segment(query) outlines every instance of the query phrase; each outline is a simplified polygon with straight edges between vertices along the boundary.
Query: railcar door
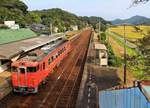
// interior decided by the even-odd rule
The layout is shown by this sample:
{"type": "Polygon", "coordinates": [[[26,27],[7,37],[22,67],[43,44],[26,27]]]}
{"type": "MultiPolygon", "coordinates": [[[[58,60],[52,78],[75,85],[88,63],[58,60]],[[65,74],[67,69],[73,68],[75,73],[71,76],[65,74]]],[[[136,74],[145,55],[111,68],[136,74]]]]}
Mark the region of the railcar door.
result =
{"type": "Polygon", "coordinates": [[[27,74],[26,67],[22,66],[20,66],[19,69],[17,77],[19,78],[17,78],[18,80],[18,86],[21,87],[27,87],[27,74]]]}

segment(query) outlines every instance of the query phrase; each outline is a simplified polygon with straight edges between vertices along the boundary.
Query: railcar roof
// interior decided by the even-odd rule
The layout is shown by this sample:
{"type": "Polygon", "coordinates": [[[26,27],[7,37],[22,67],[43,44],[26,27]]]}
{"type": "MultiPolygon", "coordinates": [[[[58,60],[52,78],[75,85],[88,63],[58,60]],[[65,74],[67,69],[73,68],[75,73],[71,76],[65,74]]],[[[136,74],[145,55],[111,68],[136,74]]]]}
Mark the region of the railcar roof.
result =
{"type": "Polygon", "coordinates": [[[18,61],[26,61],[35,62],[40,61],[47,55],[55,49],[66,42],[68,41],[66,40],[60,40],[52,44],[46,45],[43,47],[30,52],[25,55],[27,56],[25,56],[18,61]]]}

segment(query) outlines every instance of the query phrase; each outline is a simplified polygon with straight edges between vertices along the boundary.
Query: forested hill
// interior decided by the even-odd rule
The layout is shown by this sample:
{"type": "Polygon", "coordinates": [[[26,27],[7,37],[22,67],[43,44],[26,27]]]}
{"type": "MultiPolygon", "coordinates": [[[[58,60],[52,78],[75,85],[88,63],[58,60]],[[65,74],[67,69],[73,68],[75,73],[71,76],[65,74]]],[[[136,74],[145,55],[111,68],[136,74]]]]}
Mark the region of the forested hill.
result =
{"type": "Polygon", "coordinates": [[[4,20],[14,20],[19,23],[21,24],[25,24],[25,17],[27,14],[28,13],[27,10],[28,7],[22,2],[18,0],[0,0],[0,23],[3,23],[4,20]]]}
{"type": "Polygon", "coordinates": [[[42,10],[30,11],[27,10],[28,8],[26,4],[21,1],[17,0],[0,0],[0,23],[3,23],[4,20],[14,20],[18,23],[23,27],[30,25],[34,23],[41,24],[43,24],[47,26],[51,23],[55,26],[59,28],[59,30],[64,31],[62,30],[67,29],[72,25],[77,25],[81,28],[88,24],[94,26],[94,28],[99,21],[100,21],[104,24],[106,24],[108,22],[103,19],[99,17],[80,17],[76,15],[71,13],[57,8],[53,9],[42,10]]]}

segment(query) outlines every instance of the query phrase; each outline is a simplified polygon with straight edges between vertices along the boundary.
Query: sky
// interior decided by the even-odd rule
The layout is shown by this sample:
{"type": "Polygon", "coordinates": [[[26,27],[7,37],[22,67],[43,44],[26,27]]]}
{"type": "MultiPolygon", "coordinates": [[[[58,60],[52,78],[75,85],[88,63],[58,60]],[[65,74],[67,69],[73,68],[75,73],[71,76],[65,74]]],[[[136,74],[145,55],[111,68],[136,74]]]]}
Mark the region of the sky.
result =
{"type": "Polygon", "coordinates": [[[124,19],[129,18],[133,16],[138,15],[148,17],[150,18],[150,12],[149,14],[150,6],[150,2],[149,2],[146,4],[142,4],[135,7],[129,8],[131,3],[131,0],[21,0],[28,6],[28,10],[38,10],[47,9],[56,8],[60,8],[67,11],[75,14],[79,16],[98,16],[103,18],[107,20],[112,20],[120,18],[120,19],[124,19]]]}

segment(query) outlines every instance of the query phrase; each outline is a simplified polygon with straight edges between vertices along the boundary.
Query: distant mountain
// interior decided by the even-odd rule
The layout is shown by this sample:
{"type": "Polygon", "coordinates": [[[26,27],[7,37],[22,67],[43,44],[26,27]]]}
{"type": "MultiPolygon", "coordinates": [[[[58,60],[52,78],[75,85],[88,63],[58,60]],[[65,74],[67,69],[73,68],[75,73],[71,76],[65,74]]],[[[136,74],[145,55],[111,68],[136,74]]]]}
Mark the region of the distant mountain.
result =
{"type": "Polygon", "coordinates": [[[123,19],[125,20],[119,19],[117,19],[113,21],[110,22],[114,25],[116,25],[126,23],[136,25],[143,24],[150,25],[150,18],[145,17],[141,16],[137,16],[139,15],[135,16],[134,16],[128,19],[123,19]]]}

